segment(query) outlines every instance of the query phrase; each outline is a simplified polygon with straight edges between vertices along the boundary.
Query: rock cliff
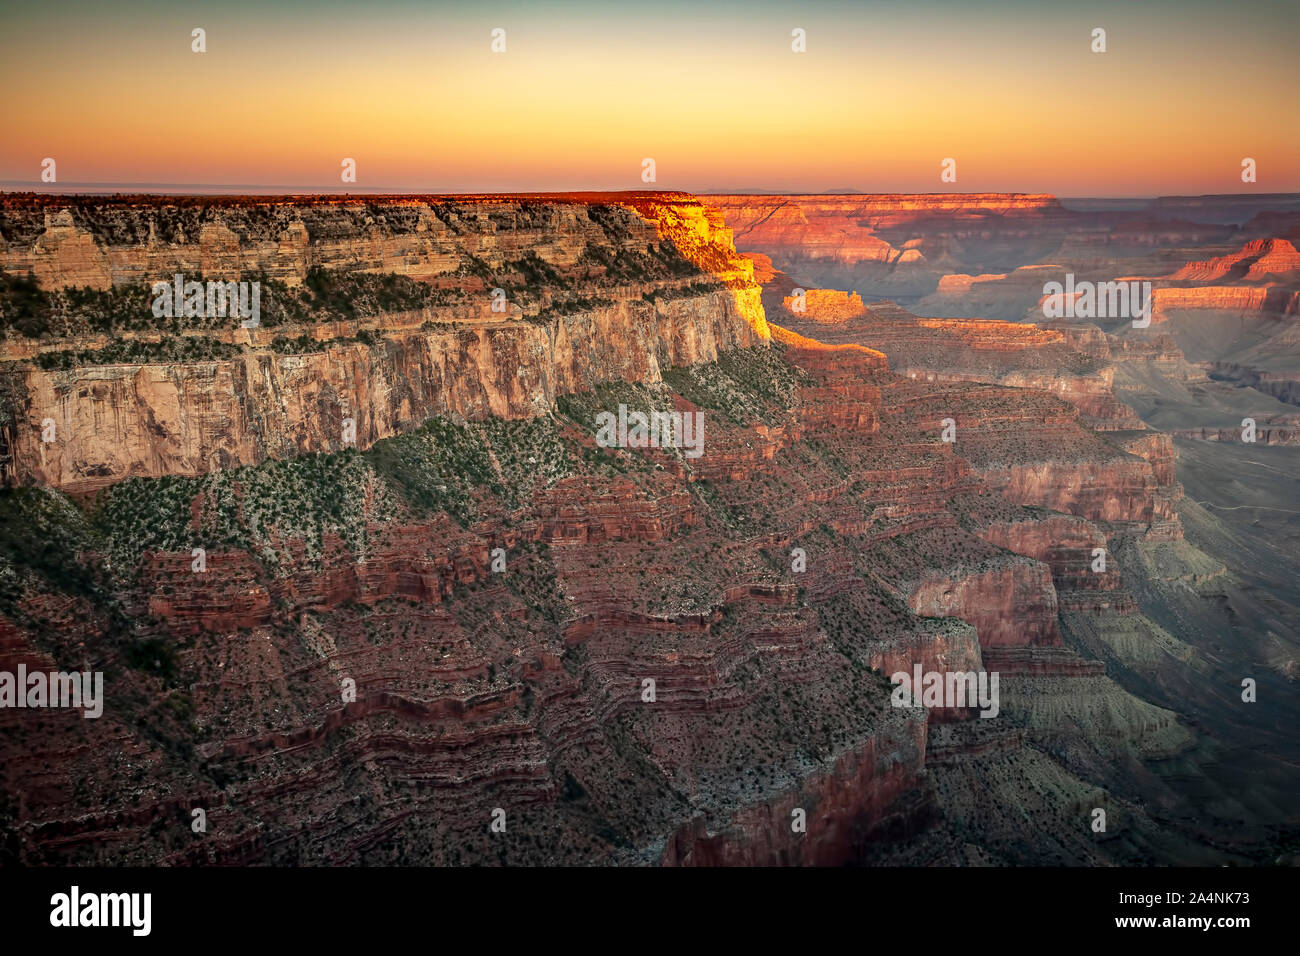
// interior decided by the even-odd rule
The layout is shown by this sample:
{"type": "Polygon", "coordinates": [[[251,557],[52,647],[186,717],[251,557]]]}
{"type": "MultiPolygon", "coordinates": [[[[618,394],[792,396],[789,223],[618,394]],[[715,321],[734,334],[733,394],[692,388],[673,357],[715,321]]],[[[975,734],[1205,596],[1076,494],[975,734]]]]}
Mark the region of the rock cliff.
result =
{"type": "MultiPolygon", "coordinates": [[[[4,480],[89,491],[132,476],[185,475],[355,445],[361,449],[439,414],[466,419],[531,417],[553,408],[557,397],[610,380],[657,382],[663,368],[714,360],[722,351],[763,341],[767,334],[751,263],[738,257],[717,217],[686,197],[638,197],[593,207],[567,197],[428,202],[410,199],[289,203],[252,200],[174,207],[162,200],[70,205],[52,211],[49,199],[7,200],[1,207],[5,270],[31,273],[43,286],[104,289],[136,282],[169,281],[173,273],[237,281],[257,274],[300,284],[312,268],[462,282],[472,290],[453,304],[359,320],[253,329],[225,328],[214,334],[235,345],[228,359],[141,364],[84,360],[50,371],[33,362],[28,339],[13,333],[4,341],[14,361],[5,364],[0,444],[4,480]],[[522,267],[546,279],[523,286],[506,314],[493,313],[490,289],[512,287],[522,267]],[[281,345],[304,337],[317,344],[309,351],[281,345]]],[[[39,352],[93,351],[106,336],[45,337],[39,352]]],[[[159,337],[127,329],[115,331],[118,339],[159,337]]]]}
{"type": "MultiPolygon", "coordinates": [[[[35,324],[6,325],[4,538],[0,542],[0,668],[22,661],[106,671],[105,719],[58,712],[0,711],[1,859],[27,863],[843,864],[869,862],[901,836],[921,835],[925,861],[1113,862],[1140,860],[1168,825],[1143,816],[1151,781],[1112,769],[1188,747],[1174,714],[1126,693],[1064,636],[1062,621],[1090,633],[1153,633],[1127,586],[1127,558],[1094,573],[1095,549],[1173,544],[1178,490],[1169,441],[1134,427],[1108,395],[1105,341],[1061,330],[925,318],[844,295],[812,295],[807,316],[767,310],[755,275],[780,281],[772,264],[735,254],[729,199],[660,196],[73,202],[5,201],[5,268],[49,293],[35,324]],[[182,268],[309,292],[316,312],[279,311],[265,328],[205,327],[201,333],[236,354],[215,358],[104,362],[107,336],[153,348],[198,332],[133,326],[112,309],[149,274],[182,268]],[[887,675],[920,664],[924,670],[1001,670],[1007,677],[1002,724],[958,708],[893,708],[887,675]],[[704,415],[704,453],[695,459],[677,448],[609,448],[596,441],[598,415],[620,407],[704,415]],[[402,276],[420,307],[328,315],[339,276],[402,276]],[[1132,808],[1125,840],[1102,846],[1087,838],[1084,811],[1104,791],[1132,808]],[[1050,833],[1050,853],[1014,837],[1026,820],[1050,833]],[[491,312],[491,289],[507,289],[510,312],[491,312]],[[207,832],[190,829],[194,807],[206,808],[207,832]],[[337,437],[350,416],[356,441],[337,437]]],[[[818,198],[843,216],[969,215],[943,197],[818,198]]],[[[1055,215],[1047,197],[986,198],[1001,215],[1055,215]]]]}

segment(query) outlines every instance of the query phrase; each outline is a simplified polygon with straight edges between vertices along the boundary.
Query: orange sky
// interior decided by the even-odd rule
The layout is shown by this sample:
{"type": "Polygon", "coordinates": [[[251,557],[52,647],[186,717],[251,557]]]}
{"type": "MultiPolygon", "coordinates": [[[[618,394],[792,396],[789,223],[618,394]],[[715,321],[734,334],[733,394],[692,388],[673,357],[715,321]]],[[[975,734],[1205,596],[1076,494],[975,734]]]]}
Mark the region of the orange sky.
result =
{"type": "Polygon", "coordinates": [[[75,4],[49,2],[6,13],[0,40],[0,74],[7,92],[0,181],[35,182],[43,157],[55,158],[59,183],[160,183],[348,188],[338,177],[342,158],[357,159],[357,187],[443,191],[642,188],[641,160],[655,158],[658,188],[696,190],[1039,191],[1068,196],[1300,191],[1297,18],[1287,4],[1199,4],[1083,4],[1067,12],[1031,3],[630,5],[621,13],[587,4],[474,5],[459,13],[426,3],[201,4],[181,12],[165,3],[75,4]],[[1107,53],[1090,52],[1092,27],[1107,29],[1107,53]],[[1242,157],[1258,161],[1258,183],[1241,182],[1242,157]],[[191,28],[207,30],[207,53],[191,53],[191,28]],[[808,53],[792,53],[790,30],[806,29],[808,53]],[[506,53],[490,52],[490,30],[506,28],[506,53]],[[957,159],[957,182],[940,182],[940,162],[957,159]]]}

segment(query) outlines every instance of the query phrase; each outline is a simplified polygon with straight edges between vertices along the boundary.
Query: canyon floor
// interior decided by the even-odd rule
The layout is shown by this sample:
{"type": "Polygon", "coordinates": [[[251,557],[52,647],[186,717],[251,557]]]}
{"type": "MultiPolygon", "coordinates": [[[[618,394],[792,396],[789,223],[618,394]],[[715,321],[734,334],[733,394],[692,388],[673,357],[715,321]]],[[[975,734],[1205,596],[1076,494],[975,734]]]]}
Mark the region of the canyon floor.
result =
{"type": "Polygon", "coordinates": [[[1264,865],[1295,863],[1300,836],[1298,467],[1300,459],[1300,196],[1165,198],[1128,210],[1043,196],[700,196],[632,193],[514,196],[217,198],[0,196],[0,670],[103,672],[103,717],[60,708],[0,708],[0,862],[25,864],[1264,865]],[[998,673],[999,709],[893,707],[890,674],[921,670],[998,673]],[[1048,318],[1046,283],[1149,281],[1152,320],[1048,318]],[[600,416],[620,409],[700,414],[702,453],[598,442],[600,416]],[[260,283],[260,319],[158,309],[154,284],[174,278],[260,283]]]}

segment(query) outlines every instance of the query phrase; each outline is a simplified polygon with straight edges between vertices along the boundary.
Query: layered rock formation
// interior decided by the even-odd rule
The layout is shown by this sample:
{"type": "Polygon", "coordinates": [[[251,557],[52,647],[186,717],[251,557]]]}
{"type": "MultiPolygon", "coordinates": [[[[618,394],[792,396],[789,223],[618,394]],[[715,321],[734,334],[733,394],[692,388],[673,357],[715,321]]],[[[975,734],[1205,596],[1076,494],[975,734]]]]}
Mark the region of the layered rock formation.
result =
{"type": "MultiPolygon", "coordinates": [[[[1106,341],[1084,332],[926,319],[844,294],[810,295],[807,315],[765,310],[756,273],[781,301],[790,291],[770,262],[736,256],[719,201],[656,196],[275,203],[223,201],[115,215],[113,203],[46,226],[41,203],[5,223],[11,265],[50,282],[134,283],[141,247],[171,268],[207,228],[210,263],[311,283],[312,269],[400,271],[468,294],[446,305],[291,330],[214,330],[241,351],[234,360],[46,367],[16,349],[2,385],[11,422],[0,585],[0,661],[104,669],[109,697],[101,722],[62,712],[0,711],[4,859],[23,862],[837,864],[869,862],[1134,862],[1178,834],[1174,860],[1195,840],[1188,824],[1145,816],[1148,797],[1184,806],[1141,774],[1115,770],[1185,751],[1192,737],[1172,713],[1121,690],[1079,634],[1105,654],[1136,634],[1158,634],[1128,586],[1143,549],[1178,547],[1173,447],[1108,404],[1106,341]],[[982,720],[967,708],[892,708],[888,674],[922,669],[1003,673],[1002,719],[982,720]],[[596,416],[620,407],[704,415],[704,452],[601,447],[596,416]],[[1086,814],[1101,799],[1123,808],[1124,839],[1101,844],[1087,835],[1086,814]],[[509,320],[470,300],[523,275],[509,320]],[[27,438],[45,417],[56,417],[58,453],[27,438]],[[345,409],[356,411],[356,448],[332,443],[345,409]],[[71,419],[38,414],[49,401],[72,408],[71,419]],[[207,831],[191,829],[191,810],[202,807],[207,831]]],[[[1054,206],[1039,196],[1001,212],[1032,217],[1054,206]]],[[[912,201],[890,197],[873,212],[882,224],[912,201]]],[[[965,217],[943,199],[920,198],[916,207],[965,217]]],[[[1207,843],[1203,859],[1238,859],[1207,843]]]]}
{"type": "Polygon", "coordinates": [[[1170,280],[1211,284],[1223,281],[1259,281],[1300,271],[1300,254],[1291,242],[1279,237],[1249,241],[1239,253],[1189,263],[1169,275],[1170,280]]]}
{"type": "Polygon", "coordinates": [[[1300,311],[1300,292],[1280,288],[1239,286],[1200,286],[1185,288],[1158,288],[1153,290],[1152,325],[1169,321],[1169,313],[1178,310],[1209,310],[1236,313],[1265,313],[1281,317],[1291,316],[1300,311]]]}
{"type": "Polygon", "coordinates": [[[1000,321],[920,318],[887,302],[846,310],[823,290],[811,290],[806,298],[805,312],[783,311],[783,319],[796,331],[832,342],[868,343],[885,353],[896,373],[927,381],[980,381],[1041,390],[1056,394],[1077,406],[1093,427],[1105,429],[1132,428],[1141,425],[1132,410],[1121,404],[1114,395],[1111,356],[1105,339],[1091,339],[1071,329],[1045,328],[1000,321]]]}
{"type": "MultiPolygon", "coordinates": [[[[1295,316],[1296,196],[1179,197],[1152,203],[1069,200],[1063,216],[1021,217],[1014,224],[989,216],[988,230],[977,241],[962,243],[960,222],[920,218],[872,234],[897,249],[908,243],[927,257],[925,266],[860,263],[832,267],[805,257],[794,243],[741,252],[766,261],[756,274],[763,281],[769,316],[816,336],[855,341],[843,332],[850,322],[862,323],[861,340],[888,353],[892,364],[910,362],[917,379],[991,381],[1048,387],[1084,412],[1083,422],[1107,430],[1106,441],[1148,463],[1143,493],[1118,475],[1089,477],[1074,489],[1058,486],[1051,492],[1061,507],[1104,510],[1088,486],[1113,480],[1150,504],[1150,518],[1138,510],[1119,522],[1092,522],[1099,536],[1085,551],[1082,537],[1054,527],[1051,537],[1076,538],[1079,547],[1038,540],[1037,523],[1017,521],[980,530],[1000,546],[1024,550],[1052,565],[1063,636],[1069,645],[1105,661],[1107,672],[1147,697],[1234,735],[1238,710],[1219,680],[1203,677],[1228,657],[1237,670],[1267,660],[1268,673],[1294,675],[1298,648],[1294,623],[1295,550],[1282,542],[1293,529],[1291,437],[1299,368],[1295,316]],[[1093,363],[1095,385],[1027,378],[986,358],[912,345],[924,333],[877,299],[896,299],[915,316],[1001,319],[1052,330],[1093,363]],[[1126,318],[1045,322],[1041,301],[1046,281],[1150,281],[1156,290],[1156,322],[1136,330],[1126,318]],[[868,312],[889,308],[908,335],[891,336],[856,318],[813,326],[815,315],[777,313],[795,286],[856,290],[868,312]],[[1176,436],[1179,472],[1191,471],[1188,498],[1174,475],[1176,436]],[[1089,554],[1100,548],[1107,559],[1106,571],[1092,572],[1089,554]],[[1253,444],[1241,442],[1243,418],[1257,423],[1253,444]]],[[[970,782],[990,764],[976,760],[933,763],[945,814],[968,799],[970,782]],[[943,798],[947,779],[964,767],[952,799],[943,798]]],[[[1256,759],[1288,750],[1271,718],[1247,720],[1237,739],[1256,759]]],[[[1011,494],[1044,492],[1055,483],[1012,468],[989,473],[1011,494]]],[[[884,856],[885,861],[971,860],[958,834],[933,855],[884,856]]],[[[1075,698],[1054,676],[1032,682],[1033,694],[1075,698]]],[[[995,649],[983,653],[985,665],[1008,669],[1026,665],[995,649]]],[[[981,738],[974,746],[993,757],[1004,750],[981,738]]],[[[968,814],[962,822],[983,834],[983,819],[968,814]]],[[[1045,662],[1044,649],[1027,652],[1045,662]]]]}
{"type": "MultiPolygon", "coordinates": [[[[1256,426],[1253,442],[1265,445],[1289,445],[1300,444],[1300,424],[1292,423],[1281,425],[1263,423],[1256,426]]],[[[1244,429],[1239,427],[1219,428],[1175,429],[1169,433],[1176,437],[1235,443],[1242,443],[1244,429]]]]}
{"type": "MultiPolygon", "coordinates": [[[[484,289],[476,301],[370,323],[331,323],[326,330],[295,326],[288,333],[331,340],[315,354],[287,354],[273,346],[286,329],[230,329],[220,335],[242,346],[238,359],[187,364],[114,364],[52,372],[17,361],[4,372],[3,477],[9,483],[39,483],[86,492],[132,476],[184,475],[354,445],[361,449],[440,414],[468,419],[531,417],[554,407],[555,398],[611,379],[658,382],[662,368],[714,360],[722,351],[763,341],[767,334],[750,263],[737,257],[717,217],[684,197],[647,197],[594,208],[564,197],[489,201],[220,202],[194,211],[157,200],[48,209],[48,200],[7,201],[0,233],[7,237],[6,269],[27,269],[41,284],[101,287],[182,274],[237,280],[254,273],[300,282],[310,267],[403,274],[429,281],[452,275],[467,262],[504,273],[525,252],[554,276],[546,288],[532,288],[514,319],[494,314],[485,283],[471,275],[468,284],[484,289]],[[667,264],[664,278],[611,282],[608,265],[631,257],[633,263],[667,264]],[[33,230],[39,213],[46,226],[27,243],[18,240],[33,230]],[[368,342],[348,339],[370,325],[368,342]],[[147,234],[143,246],[117,240],[147,234]],[[185,242],[187,226],[199,239],[185,242]]],[[[104,343],[83,338],[41,343],[42,351],[91,348],[104,343]]],[[[10,357],[27,359],[20,336],[10,357]]]]}
{"type": "MultiPolygon", "coordinates": [[[[161,667],[131,676],[146,700],[167,701],[166,720],[187,715],[192,727],[146,724],[167,749],[189,740],[194,755],[168,756],[170,774],[197,778],[165,801],[150,764],[130,757],[121,774],[150,781],[140,815],[124,812],[107,779],[88,789],[97,804],[69,793],[23,809],[23,859],[94,858],[91,836],[113,828],[125,859],[464,862],[473,859],[694,863],[852,863],[884,828],[916,828],[930,811],[925,780],[925,711],[892,710],[877,669],[980,669],[984,651],[1003,652],[1009,673],[1096,674],[1075,657],[1047,653],[1060,644],[1050,566],[980,541],[961,524],[1022,513],[983,490],[977,473],[929,432],[926,391],[890,374],[878,352],[781,335],[790,368],[756,350],[666,378],[678,394],[710,413],[708,467],[671,457],[659,471],[624,451],[585,460],[592,411],[616,399],[647,406],[670,399],[663,386],[621,386],[605,398],[577,394],[559,419],[438,431],[443,465],[416,481],[392,462],[422,462],[423,434],[386,440],[305,486],[319,466],[285,461],[155,488],[155,479],[127,483],[67,529],[91,521],[112,545],[112,573],[95,586],[121,588],[131,620],[156,622],[124,635],[95,606],[51,629],[44,584],[15,612],[27,643],[50,645],[60,657],[80,643],[113,661],[142,640],[170,648],[161,667]],[[416,491],[446,481],[476,447],[488,449],[489,475],[472,489],[471,523],[461,529],[439,508],[421,518],[416,491]],[[733,396],[746,395],[765,424],[736,425],[727,409],[733,396]],[[203,840],[185,832],[189,804],[207,808],[210,830],[203,840]],[[500,806],[516,838],[494,841],[487,822],[500,806]],[[207,570],[196,574],[185,538],[207,545],[207,570]],[[797,544],[808,554],[808,570],[791,574],[788,553],[797,544]],[[508,548],[508,567],[493,573],[488,556],[492,546],[508,548]],[[284,493],[309,506],[305,516],[282,512],[284,493]],[[792,811],[806,811],[807,835],[789,827],[792,811]],[[345,678],[356,682],[355,703],[339,692],[345,678]],[[774,488],[785,487],[780,511],[769,506],[774,488]],[[161,839],[136,842],[161,821],[161,839]]],[[[1010,393],[969,397],[972,419],[1006,417],[1010,393]]],[[[114,681],[113,710],[138,708],[114,681]]],[[[1027,427],[1039,416],[1031,402],[1014,414],[1027,427]]],[[[50,493],[26,492],[42,513],[50,493]]]]}
{"type": "Polygon", "coordinates": [[[772,196],[707,196],[702,201],[721,214],[745,251],[766,254],[782,269],[820,285],[844,287],[825,279],[839,270],[884,281],[886,273],[898,272],[893,281],[929,292],[937,278],[932,262],[946,261],[948,243],[980,238],[1031,235],[1042,221],[1066,215],[1054,197],[1042,195],[1002,194],[919,194],[875,196],[836,195],[772,196]],[[924,239],[926,229],[943,228],[945,238],[937,243],[924,239]]]}

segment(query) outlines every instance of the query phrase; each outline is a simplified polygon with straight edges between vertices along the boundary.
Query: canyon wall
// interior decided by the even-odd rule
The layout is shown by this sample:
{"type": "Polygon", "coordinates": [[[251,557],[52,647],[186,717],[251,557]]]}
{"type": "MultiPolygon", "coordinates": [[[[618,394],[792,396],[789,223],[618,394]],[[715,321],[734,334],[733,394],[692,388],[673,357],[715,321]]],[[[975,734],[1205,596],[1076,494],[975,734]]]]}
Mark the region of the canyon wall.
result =
{"type": "Polygon", "coordinates": [[[904,194],[896,195],[704,196],[700,201],[720,212],[744,250],[764,253],[780,261],[787,272],[790,260],[824,260],[846,265],[861,262],[895,265],[923,264],[927,258],[917,243],[898,239],[894,232],[917,222],[941,221],[963,234],[977,235],[989,228],[990,222],[1014,221],[1018,216],[1039,219],[1065,215],[1058,201],[1050,195],[1020,194],[904,194]]]}
{"type": "Polygon", "coordinates": [[[1300,313],[1300,292],[1269,286],[1199,286],[1184,288],[1158,288],[1153,290],[1152,325],[1169,321],[1169,312],[1179,310],[1220,310],[1239,313],[1263,313],[1280,317],[1289,316],[1300,313]]]}
{"type": "MultiPolygon", "coordinates": [[[[466,294],[417,312],[210,334],[239,352],[221,360],[40,364],[54,351],[104,343],[7,339],[3,389],[10,488],[0,498],[15,543],[0,583],[0,661],[102,667],[109,676],[104,720],[0,712],[1,852],[22,863],[523,864],[853,864],[890,835],[925,829],[943,800],[983,819],[1002,819],[1024,799],[1027,763],[1052,782],[1041,819],[1061,833],[1080,832],[1068,859],[1106,859],[1068,818],[1095,785],[1070,775],[1133,756],[1123,747],[1173,723],[1167,711],[1153,717],[1062,641],[1060,613],[1138,615],[1117,566],[1091,573],[1094,549],[1161,531],[1177,491],[1169,441],[1125,426],[1124,408],[1109,404],[1105,343],[1066,330],[922,318],[841,292],[810,295],[810,314],[770,325],[757,280],[772,264],[735,255],[725,199],[647,196],[483,199],[157,202],[5,206],[6,268],[56,287],[128,288],[154,269],[236,270],[309,286],[315,273],[399,274],[466,294]],[[889,673],[926,669],[1005,673],[1010,728],[968,712],[891,707],[889,673]],[[593,417],[619,404],[703,414],[705,452],[598,447],[593,417]],[[490,312],[487,291],[525,274],[507,318],[490,312]],[[955,791],[937,775],[978,759],[980,787],[955,791]],[[1051,687],[1014,711],[1010,677],[1051,687]],[[192,807],[208,808],[208,832],[189,830],[192,807]],[[355,449],[338,440],[343,417],[355,417],[355,449]],[[1092,733],[1091,711],[1108,714],[1105,739],[1092,733]],[[1051,733],[1050,747],[1024,747],[1029,733],[1051,733]],[[987,795],[997,785],[1019,790],[1010,802],[987,795]],[[509,822],[502,835],[487,826],[499,809],[509,822]]],[[[927,212],[966,217],[972,197],[813,197],[846,216],[927,212]]],[[[1027,217],[1057,213],[1047,197],[986,198],[991,209],[1027,217]]],[[[942,859],[974,851],[957,811],[942,859]]]]}
{"type": "MultiPolygon", "coordinates": [[[[491,201],[222,201],[177,209],[160,200],[53,207],[53,200],[4,201],[0,221],[4,267],[53,288],[110,286],[169,279],[174,272],[233,280],[260,274],[300,284],[311,268],[364,273],[396,273],[429,282],[459,282],[482,293],[456,305],[356,322],[295,325],[288,335],[328,341],[308,352],[274,347],[282,329],[219,329],[216,338],[237,344],[239,355],[226,360],[95,364],[49,371],[36,365],[32,339],[6,338],[0,423],[0,470],[6,483],[39,483],[86,492],[132,476],[186,475],[356,445],[359,449],[441,414],[469,420],[531,417],[553,409],[557,397],[612,380],[658,382],[664,368],[713,361],[725,350],[765,342],[767,331],[751,263],[738,257],[718,216],[683,196],[640,197],[597,207],[564,197],[491,201]],[[485,280],[466,273],[466,262],[484,270],[503,269],[526,253],[553,270],[554,279],[531,288],[526,309],[515,305],[513,318],[493,314],[485,280]],[[632,254],[668,257],[677,275],[614,283],[596,261],[632,254]],[[363,325],[370,341],[355,339],[363,325]]],[[[47,340],[38,351],[91,350],[107,344],[105,335],[47,340]]],[[[161,337],[125,330],[112,338],[157,340],[161,337]]]]}
{"type": "Polygon", "coordinates": [[[378,345],[340,344],[312,354],[290,355],[250,348],[239,359],[188,364],[105,365],[64,371],[31,368],[10,373],[11,419],[4,436],[12,459],[2,471],[6,482],[46,484],[84,492],[133,476],[190,475],[276,458],[359,447],[415,427],[432,416],[523,418],[548,412],[558,396],[612,380],[659,381],[662,368],[716,359],[721,351],[759,341],[734,307],[731,293],[723,291],[658,303],[636,300],[553,319],[549,326],[526,322],[488,324],[386,335],[378,345]],[[55,441],[42,440],[46,420],[55,423],[55,441]],[[344,419],[353,421],[355,431],[344,434],[344,419]]]}
{"type": "Polygon", "coordinates": [[[1168,278],[1175,281],[1189,281],[1208,284],[1229,280],[1253,281],[1300,271],[1300,254],[1291,242],[1280,238],[1254,240],[1245,244],[1240,252],[1207,260],[1191,262],[1170,274],[1168,278]]]}

